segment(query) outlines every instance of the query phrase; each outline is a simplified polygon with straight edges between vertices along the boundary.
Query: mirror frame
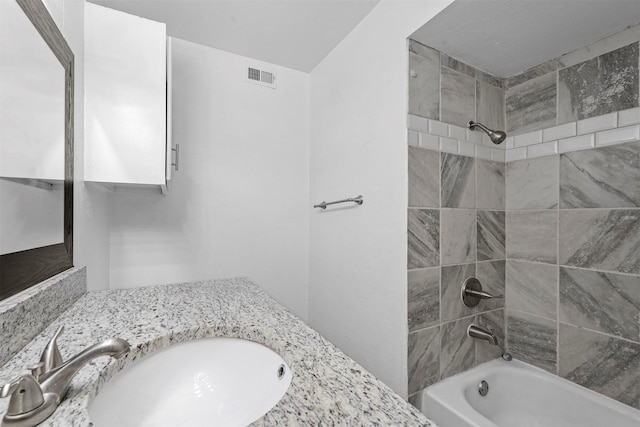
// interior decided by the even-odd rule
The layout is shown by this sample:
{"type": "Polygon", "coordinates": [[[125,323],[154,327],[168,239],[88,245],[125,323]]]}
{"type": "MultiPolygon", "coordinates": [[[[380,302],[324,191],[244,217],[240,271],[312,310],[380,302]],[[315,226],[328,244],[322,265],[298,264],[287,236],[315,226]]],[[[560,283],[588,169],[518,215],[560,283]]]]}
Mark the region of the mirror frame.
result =
{"type": "Polygon", "coordinates": [[[7,254],[0,255],[0,300],[5,299],[45,280],[61,272],[73,267],[73,173],[74,151],[74,55],[50,14],[41,0],[15,0],[19,5],[64,68],[65,76],[65,168],[64,191],[64,218],[63,243],[55,244],[7,254]]]}

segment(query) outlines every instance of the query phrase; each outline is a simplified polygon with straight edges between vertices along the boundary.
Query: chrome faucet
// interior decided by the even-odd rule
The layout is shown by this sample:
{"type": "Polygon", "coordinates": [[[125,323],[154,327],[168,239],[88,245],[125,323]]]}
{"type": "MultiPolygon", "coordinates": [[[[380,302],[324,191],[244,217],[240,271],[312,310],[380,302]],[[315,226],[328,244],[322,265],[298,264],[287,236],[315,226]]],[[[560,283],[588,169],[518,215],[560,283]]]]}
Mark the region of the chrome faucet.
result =
{"type": "Polygon", "coordinates": [[[488,341],[492,345],[498,345],[498,340],[497,336],[493,333],[475,325],[472,324],[468,326],[467,332],[468,336],[488,341]]]}
{"type": "Polygon", "coordinates": [[[130,345],[124,340],[117,338],[109,339],[89,347],[64,363],[57,345],[57,339],[62,333],[65,327],[61,326],[46,346],[38,363],[30,367],[31,374],[26,374],[0,388],[0,397],[11,397],[7,411],[2,421],[1,427],[32,427],[40,423],[49,417],[65,397],[71,380],[80,369],[90,361],[98,357],[107,355],[117,359],[125,356],[130,351],[130,345]]]}

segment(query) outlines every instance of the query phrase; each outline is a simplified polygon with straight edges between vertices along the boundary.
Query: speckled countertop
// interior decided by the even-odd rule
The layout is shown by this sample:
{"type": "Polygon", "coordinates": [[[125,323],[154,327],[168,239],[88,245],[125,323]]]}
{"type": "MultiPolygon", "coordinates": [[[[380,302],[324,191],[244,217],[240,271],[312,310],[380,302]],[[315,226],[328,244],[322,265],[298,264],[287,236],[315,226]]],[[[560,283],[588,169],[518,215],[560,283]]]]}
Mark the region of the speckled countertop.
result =
{"type": "MultiPolygon", "coordinates": [[[[255,341],[270,347],[283,357],[293,372],[293,380],[286,394],[273,409],[252,425],[259,426],[339,426],[388,425],[426,426],[434,425],[417,410],[337,348],[267,295],[247,279],[230,279],[192,283],[87,293],[13,357],[0,371],[0,381],[4,383],[20,374],[29,365],[37,361],[46,343],[60,325],[65,325],[65,333],[57,340],[64,359],[68,358],[90,345],[110,337],[121,337],[132,345],[131,354],[119,361],[104,357],[96,359],[81,370],[72,381],[67,397],[43,426],[91,426],[87,409],[104,383],[121,369],[147,354],[171,344],[203,337],[216,336],[238,337],[255,341]]],[[[0,412],[6,412],[8,399],[1,399],[0,412]]]]}

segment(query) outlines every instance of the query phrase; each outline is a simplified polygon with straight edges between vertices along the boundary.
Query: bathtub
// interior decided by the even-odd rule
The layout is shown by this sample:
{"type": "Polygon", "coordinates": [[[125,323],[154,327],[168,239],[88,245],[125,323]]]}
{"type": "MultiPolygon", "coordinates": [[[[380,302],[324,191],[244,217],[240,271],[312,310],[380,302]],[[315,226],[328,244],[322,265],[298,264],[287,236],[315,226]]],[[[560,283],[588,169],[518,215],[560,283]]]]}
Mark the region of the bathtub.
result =
{"type": "Polygon", "coordinates": [[[422,394],[421,411],[441,427],[640,427],[640,411],[525,363],[515,360],[508,362],[500,358],[478,366],[427,388],[422,394]],[[484,380],[488,385],[488,393],[484,397],[479,394],[479,384],[484,380]]]}

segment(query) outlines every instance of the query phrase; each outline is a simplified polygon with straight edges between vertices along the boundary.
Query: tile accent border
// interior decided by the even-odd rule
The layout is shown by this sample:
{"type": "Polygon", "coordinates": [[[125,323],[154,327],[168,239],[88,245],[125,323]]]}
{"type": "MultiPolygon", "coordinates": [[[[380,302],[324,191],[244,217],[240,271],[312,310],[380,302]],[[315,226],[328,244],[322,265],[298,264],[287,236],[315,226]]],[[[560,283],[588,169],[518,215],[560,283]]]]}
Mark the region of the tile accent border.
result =
{"type": "Polygon", "coordinates": [[[409,114],[408,119],[408,145],[423,148],[430,150],[501,162],[505,162],[505,144],[496,145],[491,142],[487,135],[480,131],[473,131],[454,125],[409,114]]]}
{"type": "Polygon", "coordinates": [[[501,162],[510,162],[547,156],[574,151],[586,150],[636,141],[640,141],[640,106],[586,119],[508,137],[503,143],[496,147],[484,133],[408,114],[408,145],[432,150],[501,162]]]}

